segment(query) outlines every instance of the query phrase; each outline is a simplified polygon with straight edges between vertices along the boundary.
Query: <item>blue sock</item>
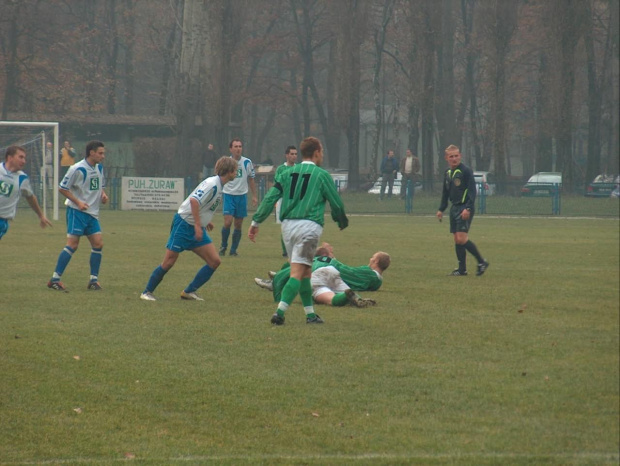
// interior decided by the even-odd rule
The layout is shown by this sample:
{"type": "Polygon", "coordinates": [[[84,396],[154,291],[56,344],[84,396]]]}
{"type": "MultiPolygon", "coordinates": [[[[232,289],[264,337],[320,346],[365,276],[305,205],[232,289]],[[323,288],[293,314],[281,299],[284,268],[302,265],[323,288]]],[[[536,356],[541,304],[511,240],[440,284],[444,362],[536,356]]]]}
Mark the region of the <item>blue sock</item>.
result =
{"type": "Polygon", "coordinates": [[[228,246],[228,240],[230,233],[230,228],[228,228],[222,227],[222,228],[221,232],[222,236],[221,248],[227,248],[228,246]]]}
{"type": "Polygon", "coordinates": [[[152,293],[162,280],[167,272],[167,270],[164,270],[160,265],[153,271],[144,291],[145,292],[150,292],[152,293]]]}
{"type": "Polygon", "coordinates": [[[239,245],[241,238],[242,234],[241,230],[234,229],[232,237],[232,244],[230,252],[232,253],[236,251],[239,245]]]}
{"type": "Polygon", "coordinates": [[[211,277],[215,271],[215,270],[208,265],[205,265],[200,269],[191,283],[187,287],[183,292],[188,293],[194,292],[206,283],[211,277]]]}
{"type": "Polygon", "coordinates": [[[57,263],[53,277],[53,280],[59,281],[66,268],[70,261],[75,250],[68,246],[65,246],[59,255],[57,263]]]}
{"type": "Polygon", "coordinates": [[[91,281],[92,281],[96,281],[96,278],[93,280],[93,276],[94,277],[98,277],[100,267],[102,259],[102,248],[91,248],[90,264],[91,276],[91,281]]]}

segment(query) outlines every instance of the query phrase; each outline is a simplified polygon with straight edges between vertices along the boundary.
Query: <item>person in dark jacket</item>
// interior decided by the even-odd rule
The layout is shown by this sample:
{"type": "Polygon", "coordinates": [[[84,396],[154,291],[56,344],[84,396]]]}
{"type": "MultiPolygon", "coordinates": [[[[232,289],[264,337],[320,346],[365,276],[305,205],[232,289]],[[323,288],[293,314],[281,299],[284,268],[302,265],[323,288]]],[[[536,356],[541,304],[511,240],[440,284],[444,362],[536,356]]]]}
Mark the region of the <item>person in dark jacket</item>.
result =
{"type": "Polygon", "coordinates": [[[399,166],[399,162],[394,156],[394,150],[389,150],[386,155],[382,160],[380,168],[382,179],[380,198],[382,200],[385,193],[386,185],[389,185],[388,192],[388,198],[391,198],[393,189],[394,181],[398,172],[399,166]]]}

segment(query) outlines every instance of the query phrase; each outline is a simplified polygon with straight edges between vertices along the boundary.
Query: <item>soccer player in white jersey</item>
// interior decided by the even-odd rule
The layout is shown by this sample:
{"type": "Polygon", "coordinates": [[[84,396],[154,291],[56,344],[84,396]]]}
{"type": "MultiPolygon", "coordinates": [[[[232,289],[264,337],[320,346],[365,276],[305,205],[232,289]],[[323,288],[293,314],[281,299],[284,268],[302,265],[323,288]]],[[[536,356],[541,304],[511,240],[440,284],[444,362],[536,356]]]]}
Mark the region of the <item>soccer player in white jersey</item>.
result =
{"type": "Polygon", "coordinates": [[[234,180],[227,184],[224,188],[223,204],[224,224],[221,231],[222,237],[219,253],[220,256],[224,256],[228,248],[228,241],[230,234],[230,229],[234,222],[234,230],[232,236],[232,241],[229,256],[237,256],[237,250],[241,239],[243,222],[244,218],[247,217],[247,199],[248,187],[252,194],[252,206],[258,205],[255,182],[255,173],[252,161],[248,158],[242,156],[243,146],[241,140],[237,139],[233,139],[229,145],[232,158],[238,162],[237,174],[234,180]]]}
{"type": "Polygon", "coordinates": [[[214,213],[221,201],[223,186],[232,180],[237,176],[238,165],[236,160],[230,157],[222,157],[216,162],[215,169],[216,175],[203,180],[181,205],[173,219],[169,238],[166,246],[166,250],[162,263],[154,269],[140,298],[147,301],[155,301],[154,291],[169,270],[173,267],[181,252],[190,250],[203,259],[206,263],[198,272],[191,283],[181,293],[181,299],[203,301],[195,292],[208,281],[220,264],[221,260],[207,232],[213,230],[214,226],[211,222],[214,213]]]}
{"type": "Polygon", "coordinates": [[[5,154],[5,160],[0,166],[0,240],[5,235],[9,227],[8,221],[14,219],[16,214],[18,201],[23,193],[29,205],[39,218],[41,228],[52,225],[40,208],[37,199],[32,190],[28,175],[22,170],[26,163],[26,150],[22,147],[13,145],[7,148],[5,154]]]}
{"type": "Polygon", "coordinates": [[[108,197],[103,188],[104,184],[104,177],[102,163],[105,158],[105,148],[103,142],[94,140],[87,143],[85,153],[85,158],[70,167],[59,186],[59,191],[66,199],[67,243],[59,255],[55,270],[47,285],[50,289],[67,292],[64,284],[60,281],[62,275],[79,245],[81,236],[86,236],[91,244],[90,267],[90,277],[87,290],[102,290],[98,278],[102,257],[103,242],[101,229],[98,218],[100,206],[108,201],[108,197]]]}
{"type": "Polygon", "coordinates": [[[280,218],[282,222],[282,234],[290,260],[290,278],[283,290],[281,300],[275,313],[270,320],[273,325],[284,325],[284,314],[296,296],[300,295],[306,316],[306,324],[322,324],[323,320],[314,311],[311,280],[313,259],[323,229],[325,205],[327,201],[330,205],[332,218],[342,230],[349,225],[342,201],[328,172],[320,167],[323,160],[323,149],[319,139],[309,136],[301,142],[302,163],[294,166],[277,178],[258,208],[252,219],[252,224],[248,232],[249,239],[254,242],[259,229],[259,224],[269,216],[277,200],[282,198],[280,218]]]}

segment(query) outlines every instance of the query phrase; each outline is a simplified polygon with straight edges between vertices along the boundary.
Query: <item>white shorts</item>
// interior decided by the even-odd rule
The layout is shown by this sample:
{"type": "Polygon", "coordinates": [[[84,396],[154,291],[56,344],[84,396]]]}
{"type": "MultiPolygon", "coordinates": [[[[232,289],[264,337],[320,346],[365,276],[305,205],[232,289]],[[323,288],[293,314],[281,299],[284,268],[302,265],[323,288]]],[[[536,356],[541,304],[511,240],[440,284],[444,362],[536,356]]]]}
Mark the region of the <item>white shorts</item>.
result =
{"type": "Polygon", "coordinates": [[[315,253],[318,246],[323,227],[317,223],[309,220],[301,220],[296,219],[292,220],[284,220],[282,223],[282,237],[291,263],[306,264],[304,265],[312,266],[315,253]]]}
{"type": "Polygon", "coordinates": [[[350,288],[341,278],[340,273],[334,266],[327,266],[326,267],[322,267],[312,272],[311,281],[313,292],[313,298],[315,298],[319,295],[329,292],[340,293],[350,288]]]}

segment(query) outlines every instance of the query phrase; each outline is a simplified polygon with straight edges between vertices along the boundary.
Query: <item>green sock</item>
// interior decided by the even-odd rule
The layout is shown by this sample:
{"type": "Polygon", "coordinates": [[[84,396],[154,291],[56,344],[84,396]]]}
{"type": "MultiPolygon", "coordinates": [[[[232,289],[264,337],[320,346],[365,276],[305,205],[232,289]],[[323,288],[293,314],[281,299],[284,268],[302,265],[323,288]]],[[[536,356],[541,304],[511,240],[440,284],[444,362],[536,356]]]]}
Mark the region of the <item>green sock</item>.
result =
{"type": "Polygon", "coordinates": [[[313,307],[312,289],[311,280],[310,278],[302,278],[300,285],[299,292],[304,308],[313,307]]]}
{"type": "Polygon", "coordinates": [[[281,301],[283,301],[289,305],[290,305],[295,298],[298,293],[300,289],[300,281],[294,278],[290,278],[287,283],[284,287],[282,291],[281,301]]]}
{"type": "Polygon", "coordinates": [[[348,299],[346,294],[343,292],[334,295],[332,299],[332,306],[336,306],[339,307],[344,306],[348,303],[348,299]]]}

